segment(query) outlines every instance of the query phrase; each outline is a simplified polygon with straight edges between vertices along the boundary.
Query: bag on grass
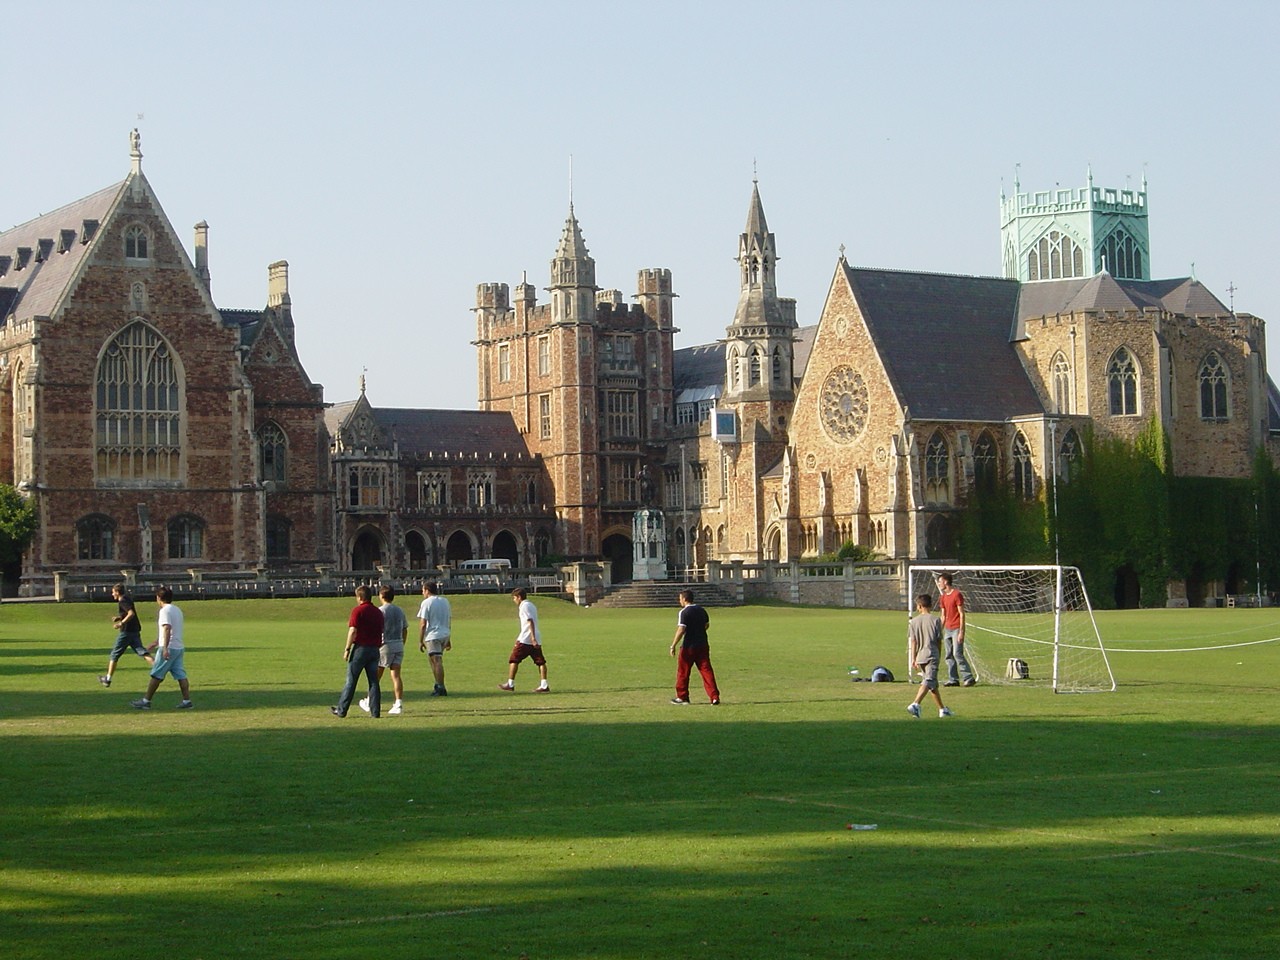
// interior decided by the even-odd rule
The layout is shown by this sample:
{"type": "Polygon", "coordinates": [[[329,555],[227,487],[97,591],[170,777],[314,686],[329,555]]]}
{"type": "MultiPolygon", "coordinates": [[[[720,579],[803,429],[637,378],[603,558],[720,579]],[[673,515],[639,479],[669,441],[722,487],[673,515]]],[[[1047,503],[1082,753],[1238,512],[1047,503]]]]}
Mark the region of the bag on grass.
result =
{"type": "Polygon", "coordinates": [[[877,666],[871,673],[871,682],[894,682],[894,676],[885,666],[877,666]]]}

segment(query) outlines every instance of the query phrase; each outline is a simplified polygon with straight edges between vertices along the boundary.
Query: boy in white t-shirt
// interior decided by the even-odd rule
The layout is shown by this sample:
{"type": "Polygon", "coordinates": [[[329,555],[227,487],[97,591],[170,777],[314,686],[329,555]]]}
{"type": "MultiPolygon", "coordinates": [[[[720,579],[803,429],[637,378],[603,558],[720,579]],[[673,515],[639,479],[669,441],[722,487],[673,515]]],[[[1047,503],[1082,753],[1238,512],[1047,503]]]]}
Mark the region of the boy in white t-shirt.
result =
{"type": "Polygon", "coordinates": [[[158,605],[158,638],[156,643],[147,648],[149,653],[155,651],[155,659],[150,675],[147,693],[141,698],[130,703],[137,709],[150,709],[152,698],[165,676],[170,674],[177,680],[183,697],[178,705],[179,709],[188,709],[193,706],[186,672],[184,666],[184,617],[181,610],[172,602],[172,591],[167,587],[161,587],[156,590],[155,598],[158,605]]]}
{"type": "Polygon", "coordinates": [[[420,650],[428,655],[434,679],[433,696],[447,696],[447,691],[444,680],[443,653],[451,649],[451,608],[448,600],[439,594],[439,583],[427,580],[422,587],[423,599],[416,615],[420,623],[420,650]]]}
{"type": "Polygon", "coordinates": [[[507,681],[499,685],[499,689],[510,692],[515,690],[514,681],[520,662],[529,657],[539,669],[541,682],[535,692],[545,693],[549,692],[546,661],[542,651],[537,611],[535,605],[527,599],[527,590],[518,587],[512,593],[512,599],[518,606],[518,615],[521,629],[509,659],[509,676],[507,681]]]}

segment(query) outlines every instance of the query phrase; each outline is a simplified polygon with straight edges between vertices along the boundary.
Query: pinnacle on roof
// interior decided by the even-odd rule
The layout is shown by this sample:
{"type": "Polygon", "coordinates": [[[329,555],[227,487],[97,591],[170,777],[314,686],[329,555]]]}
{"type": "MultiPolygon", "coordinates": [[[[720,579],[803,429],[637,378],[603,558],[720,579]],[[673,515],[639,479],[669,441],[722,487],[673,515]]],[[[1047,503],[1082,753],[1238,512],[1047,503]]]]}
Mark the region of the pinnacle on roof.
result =
{"type": "Polygon", "coordinates": [[[579,225],[574,213],[573,204],[571,200],[569,211],[556,252],[556,259],[574,259],[578,260],[589,259],[589,254],[579,225]]]}
{"type": "Polygon", "coordinates": [[[753,179],[753,189],[745,232],[749,236],[758,236],[762,238],[768,234],[768,228],[758,188],[758,181],[753,179]]]}

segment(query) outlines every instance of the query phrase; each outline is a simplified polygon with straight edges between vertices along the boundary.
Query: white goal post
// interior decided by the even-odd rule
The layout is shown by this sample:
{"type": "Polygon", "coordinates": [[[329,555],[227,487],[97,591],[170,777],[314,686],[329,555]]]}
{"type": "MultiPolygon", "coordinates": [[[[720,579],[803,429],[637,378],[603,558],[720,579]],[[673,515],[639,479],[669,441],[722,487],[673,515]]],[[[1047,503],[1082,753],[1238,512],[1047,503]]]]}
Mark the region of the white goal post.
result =
{"type": "MultiPolygon", "coordinates": [[[[928,593],[938,614],[938,574],[950,573],[953,588],[963,593],[965,614],[964,653],[980,683],[1046,686],[1059,693],[1110,692],[1117,687],[1078,568],[1060,566],[969,566],[911,565],[908,571],[908,606],[914,614],[916,596],[928,593]]],[[[947,664],[939,662],[939,682],[947,680],[947,664]]]]}

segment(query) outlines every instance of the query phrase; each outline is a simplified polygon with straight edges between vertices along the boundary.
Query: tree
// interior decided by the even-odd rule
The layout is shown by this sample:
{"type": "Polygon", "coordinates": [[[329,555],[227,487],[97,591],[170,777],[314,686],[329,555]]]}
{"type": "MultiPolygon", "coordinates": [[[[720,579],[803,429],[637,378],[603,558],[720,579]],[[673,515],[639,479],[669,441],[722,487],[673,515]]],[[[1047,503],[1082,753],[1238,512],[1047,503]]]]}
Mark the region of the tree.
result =
{"type": "Polygon", "coordinates": [[[19,560],[31,542],[38,525],[36,510],[31,502],[22,496],[10,485],[0,484],[0,564],[9,564],[19,560]]]}

